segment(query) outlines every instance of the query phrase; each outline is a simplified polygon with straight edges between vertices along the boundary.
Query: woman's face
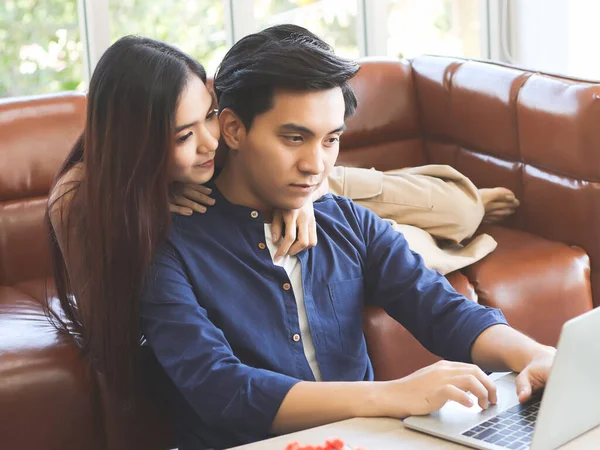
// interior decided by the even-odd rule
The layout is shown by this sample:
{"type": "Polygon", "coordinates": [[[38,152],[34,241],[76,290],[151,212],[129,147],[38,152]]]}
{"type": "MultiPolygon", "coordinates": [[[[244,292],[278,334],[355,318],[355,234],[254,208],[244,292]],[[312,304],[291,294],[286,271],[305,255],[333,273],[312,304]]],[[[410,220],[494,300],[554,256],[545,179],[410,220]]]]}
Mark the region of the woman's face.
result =
{"type": "Polygon", "coordinates": [[[173,159],[171,163],[170,181],[201,184],[210,180],[214,172],[214,159],[220,133],[218,120],[213,97],[199,77],[191,75],[187,85],[181,95],[175,115],[175,130],[173,159]]]}

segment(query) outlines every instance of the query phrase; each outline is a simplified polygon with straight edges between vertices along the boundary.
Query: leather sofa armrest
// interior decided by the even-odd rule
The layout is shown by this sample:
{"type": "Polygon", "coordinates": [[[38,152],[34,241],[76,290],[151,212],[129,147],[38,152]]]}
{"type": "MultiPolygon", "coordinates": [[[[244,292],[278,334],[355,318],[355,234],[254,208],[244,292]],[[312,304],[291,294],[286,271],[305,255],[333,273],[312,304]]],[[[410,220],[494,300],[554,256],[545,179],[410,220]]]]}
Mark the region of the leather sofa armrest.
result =
{"type": "MultiPolygon", "coordinates": [[[[25,424],[33,420],[44,424],[43,432],[31,434],[9,420],[5,421],[15,432],[3,433],[0,420],[0,434],[15,444],[9,448],[43,448],[39,441],[66,440],[60,443],[61,450],[78,449],[128,450],[132,449],[161,450],[174,447],[174,433],[166,405],[159,402],[156,386],[169,381],[152,359],[147,348],[142,349],[142,365],[137,403],[134,407],[128,407],[110,391],[103,376],[94,370],[86,357],[80,355],[79,349],[62,337],[47,320],[40,304],[46,296],[55,294],[55,283],[50,278],[30,280],[10,287],[0,287],[0,379],[12,372],[16,380],[21,380],[5,390],[0,382],[0,403],[14,401],[20,405],[17,411],[7,410],[16,423],[25,424]],[[71,416],[77,417],[77,433],[65,433],[66,428],[49,419],[57,421],[71,416]],[[68,414],[63,414],[60,399],[64,403],[69,400],[68,395],[74,395],[68,414]],[[23,364],[11,371],[9,362],[42,361],[35,364],[23,364]],[[26,389],[37,394],[31,398],[20,392],[26,389]],[[98,447],[83,443],[76,439],[87,439],[98,447]],[[69,369],[70,380],[64,375],[56,376],[69,369]],[[81,389],[80,384],[87,390],[76,394],[72,391],[81,389]],[[26,411],[31,418],[19,415],[20,411],[26,411]],[[31,409],[39,413],[39,420],[32,414],[31,409]],[[83,406],[90,409],[82,412],[83,406]],[[158,375],[166,378],[159,380],[158,375]],[[28,445],[29,441],[37,444],[28,445]],[[74,405],[75,400],[81,404],[74,405]]],[[[0,407],[0,419],[3,412],[0,407]]]]}
{"type": "Polygon", "coordinates": [[[563,322],[592,309],[592,301],[589,257],[582,249],[546,239],[526,232],[499,226],[491,226],[480,230],[493,236],[498,243],[497,249],[482,260],[464,269],[463,272],[475,288],[481,304],[501,309],[512,326],[542,343],[556,346],[563,322]]]}
{"type": "Polygon", "coordinates": [[[158,364],[147,347],[143,347],[140,357],[141,363],[141,372],[135,404],[124,404],[121,398],[116,397],[108,385],[105,377],[101,374],[97,374],[106,439],[106,450],[130,450],[134,449],[155,450],[163,450],[176,447],[174,426],[170,403],[164,396],[168,390],[167,384],[171,389],[175,389],[167,375],[159,368],[158,364]]]}
{"type": "Polygon", "coordinates": [[[95,405],[95,383],[88,365],[72,342],[60,334],[47,319],[39,302],[28,294],[13,287],[0,286],[0,448],[31,449],[100,450],[102,432],[98,429],[95,405]]]}

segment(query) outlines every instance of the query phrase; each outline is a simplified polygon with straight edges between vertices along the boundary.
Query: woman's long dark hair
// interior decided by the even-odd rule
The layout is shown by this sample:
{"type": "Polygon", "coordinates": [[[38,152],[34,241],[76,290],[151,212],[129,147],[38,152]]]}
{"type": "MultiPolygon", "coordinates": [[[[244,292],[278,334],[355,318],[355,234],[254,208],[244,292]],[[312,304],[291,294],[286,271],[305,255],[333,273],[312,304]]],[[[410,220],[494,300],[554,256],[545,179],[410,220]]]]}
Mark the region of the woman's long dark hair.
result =
{"type": "Polygon", "coordinates": [[[84,131],[59,171],[56,181],[77,163],[83,162],[84,171],[66,221],[69,229],[75,229],[83,267],[76,272],[83,275],[81,280],[70,280],[65,260],[57,241],[55,231],[48,219],[55,279],[60,305],[67,319],[63,329],[79,336],[82,349],[92,360],[116,393],[132,398],[139,359],[140,333],[140,298],[145,276],[156,248],[166,237],[170,221],[168,202],[168,175],[174,140],[175,114],[179,99],[190,77],[197,76],[206,82],[206,73],[198,62],[170,45],[147,38],[127,36],[114,43],[101,57],[90,81],[86,119],[84,131]]]}

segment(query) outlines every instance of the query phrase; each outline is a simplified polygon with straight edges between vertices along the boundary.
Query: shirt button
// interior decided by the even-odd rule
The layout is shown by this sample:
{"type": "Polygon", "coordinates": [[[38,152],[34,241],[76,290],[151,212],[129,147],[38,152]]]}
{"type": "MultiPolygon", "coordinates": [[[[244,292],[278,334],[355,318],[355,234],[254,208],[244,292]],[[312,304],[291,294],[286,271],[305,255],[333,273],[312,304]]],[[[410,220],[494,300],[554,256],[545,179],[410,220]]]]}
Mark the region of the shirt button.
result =
{"type": "Polygon", "coordinates": [[[289,283],[284,283],[283,286],[282,286],[285,291],[286,291],[290,290],[291,286],[289,283]]]}
{"type": "Polygon", "coordinates": [[[258,244],[259,249],[263,250],[267,247],[266,246],[265,244],[261,242],[261,243],[258,244]]]}
{"type": "Polygon", "coordinates": [[[252,211],[250,215],[251,215],[252,218],[257,218],[259,214],[257,211],[252,211]]]}
{"type": "Polygon", "coordinates": [[[298,334],[294,334],[292,338],[294,342],[299,342],[300,340],[300,335],[298,334]]]}

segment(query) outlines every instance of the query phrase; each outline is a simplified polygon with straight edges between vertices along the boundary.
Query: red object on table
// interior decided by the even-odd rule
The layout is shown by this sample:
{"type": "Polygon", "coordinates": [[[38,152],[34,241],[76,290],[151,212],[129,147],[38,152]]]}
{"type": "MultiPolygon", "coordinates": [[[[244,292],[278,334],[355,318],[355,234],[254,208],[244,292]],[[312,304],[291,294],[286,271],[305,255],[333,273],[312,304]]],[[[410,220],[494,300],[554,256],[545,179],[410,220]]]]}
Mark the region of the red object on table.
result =
{"type": "MultiPolygon", "coordinates": [[[[305,446],[301,446],[298,442],[293,442],[287,445],[286,450],[341,450],[350,449],[339,439],[335,439],[331,440],[328,440],[324,445],[318,446],[309,445],[305,446]]],[[[365,450],[357,448],[353,450],[365,450]]]]}

